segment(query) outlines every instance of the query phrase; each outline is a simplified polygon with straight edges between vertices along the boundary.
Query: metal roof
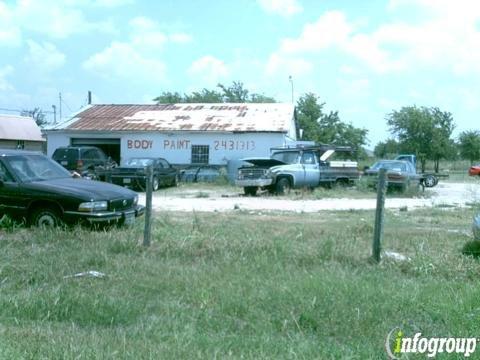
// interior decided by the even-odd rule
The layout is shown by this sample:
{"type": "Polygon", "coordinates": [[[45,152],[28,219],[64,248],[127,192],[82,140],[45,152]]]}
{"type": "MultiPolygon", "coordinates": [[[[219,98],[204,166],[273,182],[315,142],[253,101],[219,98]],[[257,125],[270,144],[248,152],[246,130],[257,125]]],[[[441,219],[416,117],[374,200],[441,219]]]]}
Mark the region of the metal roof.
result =
{"type": "Polygon", "coordinates": [[[50,129],[55,130],[111,131],[211,131],[234,132],[281,132],[286,133],[290,131],[293,123],[294,111],[294,104],[271,103],[267,104],[251,103],[236,104],[232,103],[202,103],[188,104],[180,104],[142,105],[91,105],[76,114],[70,119],[50,129]]]}
{"type": "Polygon", "coordinates": [[[35,141],[46,141],[42,136],[41,131],[37,124],[35,122],[33,118],[29,117],[10,115],[0,115],[0,139],[5,140],[12,140],[35,141]]]}

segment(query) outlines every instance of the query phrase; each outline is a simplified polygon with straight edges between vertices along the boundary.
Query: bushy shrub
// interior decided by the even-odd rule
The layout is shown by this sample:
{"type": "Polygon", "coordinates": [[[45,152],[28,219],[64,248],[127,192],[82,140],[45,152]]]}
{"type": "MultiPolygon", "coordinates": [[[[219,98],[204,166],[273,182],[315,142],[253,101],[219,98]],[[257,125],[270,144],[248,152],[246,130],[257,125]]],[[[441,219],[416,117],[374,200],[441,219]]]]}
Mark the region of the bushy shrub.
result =
{"type": "Polygon", "coordinates": [[[474,241],[470,241],[465,244],[462,249],[462,254],[469,256],[472,256],[476,258],[480,257],[480,240],[472,240],[474,241]]]}

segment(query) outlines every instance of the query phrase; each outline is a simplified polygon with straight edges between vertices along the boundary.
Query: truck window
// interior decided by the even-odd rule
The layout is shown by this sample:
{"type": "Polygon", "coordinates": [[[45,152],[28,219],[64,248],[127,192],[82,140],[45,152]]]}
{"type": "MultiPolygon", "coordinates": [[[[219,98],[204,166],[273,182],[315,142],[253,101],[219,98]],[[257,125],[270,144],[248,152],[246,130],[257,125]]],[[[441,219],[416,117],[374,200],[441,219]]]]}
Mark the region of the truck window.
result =
{"type": "Polygon", "coordinates": [[[292,164],[297,163],[299,154],[299,152],[294,152],[291,151],[287,152],[278,152],[273,154],[272,157],[273,159],[281,161],[287,164],[292,164]]]}
{"type": "Polygon", "coordinates": [[[302,156],[301,163],[304,164],[314,164],[316,163],[315,158],[315,156],[313,152],[304,152],[302,156]]]}

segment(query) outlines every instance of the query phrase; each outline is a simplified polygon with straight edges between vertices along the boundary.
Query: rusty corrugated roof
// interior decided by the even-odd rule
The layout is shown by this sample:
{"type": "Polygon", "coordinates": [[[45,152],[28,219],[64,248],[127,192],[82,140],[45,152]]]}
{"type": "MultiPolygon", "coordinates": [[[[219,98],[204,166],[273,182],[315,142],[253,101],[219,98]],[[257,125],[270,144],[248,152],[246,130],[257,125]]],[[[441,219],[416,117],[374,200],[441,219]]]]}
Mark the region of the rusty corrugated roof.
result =
{"type": "Polygon", "coordinates": [[[10,115],[0,115],[0,139],[5,140],[39,141],[44,141],[46,140],[42,137],[41,130],[35,122],[33,118],[29,117],[10,115]]]}
{"type": "Polygon", "coordinates": [[[151,105],[91,105],[67,121],[54,127],[57,130],[112,131],[180,131],[184,130],[193,131],[257,132],[289,132],[294,114],[294,106],[290,104],[275,103],[267,104],[259,104],[255,103],[241,104],[226,103],[214,104],[173,104],[151,105]]]}

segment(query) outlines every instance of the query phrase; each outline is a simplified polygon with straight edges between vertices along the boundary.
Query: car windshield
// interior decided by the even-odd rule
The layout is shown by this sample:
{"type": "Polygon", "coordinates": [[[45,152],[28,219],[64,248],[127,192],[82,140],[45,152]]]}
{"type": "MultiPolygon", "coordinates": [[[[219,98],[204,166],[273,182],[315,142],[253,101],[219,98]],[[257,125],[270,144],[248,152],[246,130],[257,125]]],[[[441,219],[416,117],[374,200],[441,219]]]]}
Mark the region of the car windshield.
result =
{"type": "Polygon", "coordinates": [[[50,180],[72,177],[70,173],[56,162],[42,155],[34,155],[30,154],[28,155],[24,155],[8,156],[4,159],[10,166],[12,170],[22,182],[28,182],[50,180]]]}
{"type": "Polygon", "coordinates": [[[272,155],[272,159],[278,160],[283,162],[287,164],[292,164],[297,163],[299,152],[295,152],[289,151],[291,152],[279,152],[275,153],[272,155]]]}
{"type": "Polygon", "coordinates": [[[372,167],[373,170],[378,170],[383,168],[384,169],[392,171],[397,171],[406,172],[406,164],[399,162],[376,162],[372,167]]]}
{"type": "Polygon", "coordinates": [[[126,163],[127,166],[132,166],[145,167],[149,165],[153,164],[154,159],[144,158],[132,158],[126,161],[126,163]]]}

